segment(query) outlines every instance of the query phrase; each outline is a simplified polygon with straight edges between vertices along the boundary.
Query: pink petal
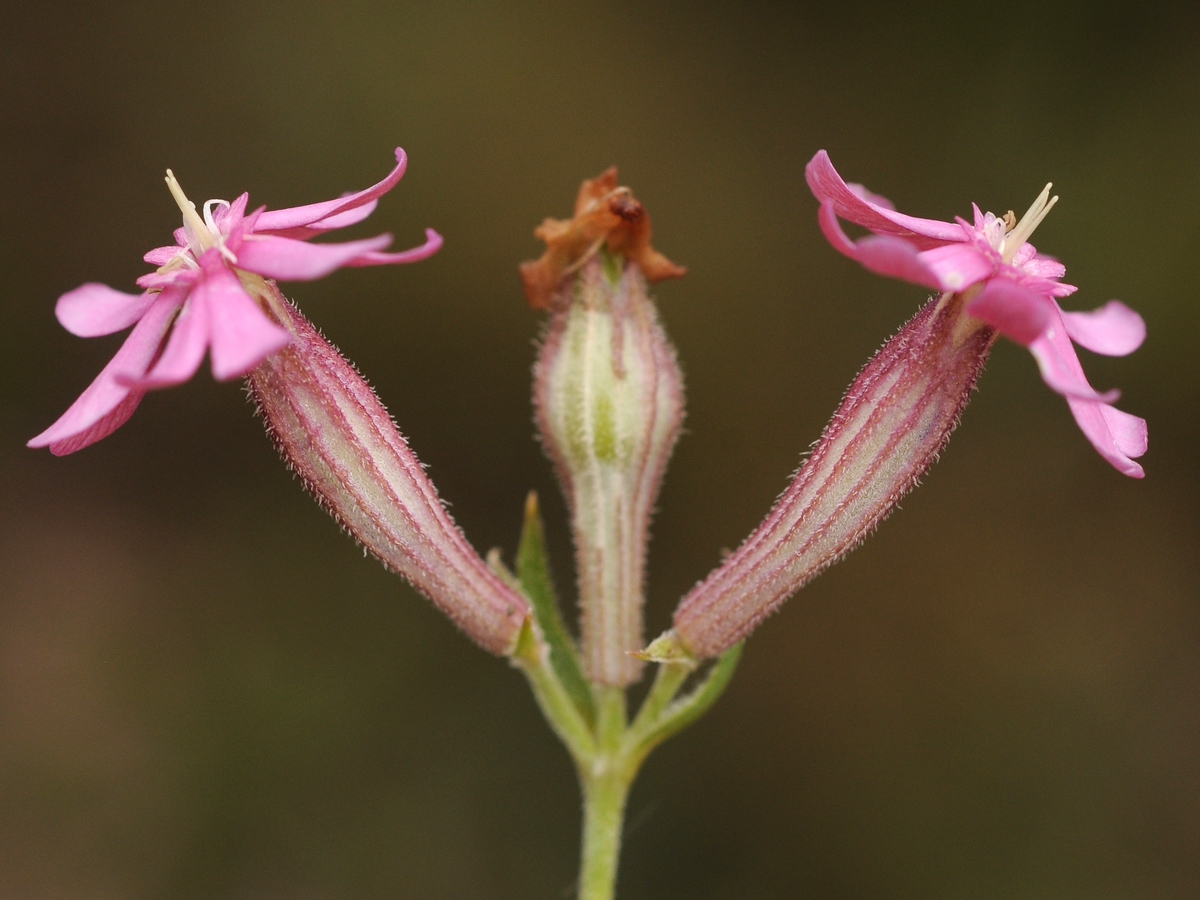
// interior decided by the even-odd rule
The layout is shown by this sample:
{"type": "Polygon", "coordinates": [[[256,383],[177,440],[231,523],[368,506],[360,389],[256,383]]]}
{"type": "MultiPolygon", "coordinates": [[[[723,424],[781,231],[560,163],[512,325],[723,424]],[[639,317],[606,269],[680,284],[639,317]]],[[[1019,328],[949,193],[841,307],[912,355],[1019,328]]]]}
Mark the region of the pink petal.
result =
{"type": "Polygon", "coordinates": [[[200,277],[199,269],[190,267],[174,269],[164,272],[157,271],[145,274],[136,279],[136,284],[146,290],[156,290],[161,291],[173,287],[184,287],[194,284],[200,277]]]}
{"type": "Polygon", "coordinates": [[[240,195],[230,204],[223,204],[215,205],[212,211],[213,222],[221,233],[227,235],[243,220],[248,201],[248,192],[240,195]]]}
{"type": "Polygon", "coordinates": [[[865,199],[866,190],[859,185],[859,193],[847,185],[834,168],[826,152],[821,149],[806,166],[806,180],[814,195],[821,202],[832,201],[838,216],[874,232],[908,238],[920,249],[927,249],[945,242],[960,242],[966,239],[963,229],[957,224],[908,216],[894,211],[887,206],[865,199]]]}
{"type": "Polygon", "coordinates": [[[443,238],[435,231],[431,229],[426,229],[426,240],[424,244],[406,251],[390,253],[371,251],[363,254],[345,264],[349,267],[355,267],[392,264],[402,264],[420,261],[428,258],[435,254],[443,246],[443,238]]]}
{"type": "Polygon", "coordinates": [[[152,265],[159,266],[163,266],[176,256],[180,254],[185,248],[177,246],[166,246],[153,249],[144,254],[143,260],[152,265]]]}
{"type": "Polygon", "coordinates": [[[378,200],[372,200],[362,206],[326,217],[308,227],[323,232],[343,228],[363,221],[373,213],[378,205],[378,200]]]}
{"type": "Polygon", "coordinates": [[[128,420],[139,405],[144,392],[130,392],[109,412],[89,427],[62,440],[55,441],[46,445],[54,456],[65,456],[83,449],[109,436],[128,420]]]}
{"type": "MultiPolygon", "coordinates": [[[[402,148],[395,148],[396,166],[384,179],[368,189],[333,200],[299,207],[264,212],[256,226],[258,233],[269,233],[284,237],[301,238],[311,237],[330,227],[327,222],[334,217],[359,208],[385,194],[397,184],[403,175],[406,167],[406,156],[402,148]]],[[[343,220],[347,225],[362,219],[352,219],[343,220]]]]}
{"type": "Polygon", "coordinates": [[[1048,280],[1057,280],[1062,278],[1066,271],[1065,266],[1055,258],[1039,254],[1031,243],[1024,243],[1012,259],[1011,266],[1029,275],[1048,280]]]}
{"type": "Polygon", "coordinates": [[[289,238],[256,235],[248,236],[236,249],[237,267],[268,277],[282,280],[301,281],[321,278],[337,269],[351,264],[356,258],[385,247],[392,241],[390,235],[380,235],[372,239],[334,244],[311,244],[289,238]]]}
{"type": "Polygon", "coordinates": [[[998,277],[990,279],[980,293],[967,304],[964,312],[985,322],[1010,339],[1024,346],[1029,346],[1044,332],[1054,319],[1055,305],[1048,297],[1030,291],[1007,278],[998,277]]]}
{"type": "Polygon", "coordinates": [[[1140,315],[1115,299],[1091,312],[1063,312],[1063,318],[1068,336],[1077,343],[1093,352],[1113,356],[1127,355],[1137,349],[1144,340],[1146,332],[1145,324],[1140,315]]]}
{"type": "Polygon", "coordinates": [[[196,289],[187,300],[175,322],[164,352],[150,370],[143,375],[139,371],[117,373],[117,379],[128,386],[141,391],[178,385],[190,379],[198,369],[208,345],[209,332],[207,311],[202,292],[196,289]]]}
{"type": "Polygon", "coordinates": [[[49,447],[56,456],[75,452],[109,435],[129,418],[143,395],[119,382],[115,375],[119,372],[144,370],[155,356],[179,304],[179,295],[172,292],[159,295],[133,329],[115,356],[66,412],[49,428],[28,442],[28,447],[49,447]]]}
{"type": "Polygon", "coordinates": [[[846,186],[851,192],[861,199],[866,201],[871,204],[890,211],[895,211],[895,206],[889,199],[883,196],[872,192],[863,185],[858,183],[847,183],[846,186]]]}
{"type": "Polygon", "coordinates": [[[1027,345],[1038,363],[1044,381],[1054,390],[1067,398],[1104,403],[1111,403],[1117,399],[1119,392],[1114,390],[1103,394],[1098,393],[1088,384],[1056,304],[1051,313],[1050,323],[1043,333],[1027,345]]]}
{"type": "Polygon", "coordinates": [[[1011,266],[1018,268],[1023,268],[1028,263],[1035,259],[1037,255],[1036,248],[1031,244],[1025,243],[1011,256],[1011,266]]]}
{"type": "Polygon", "coordinates": [[[125,294],[100,283],[87,283],[59,297],[55,310],[57,319],[67,331],[81,337],[93,337],[115,333],[131,326],[143,316],[154,300],[154,295],[145,293],[138,295],[125,294]]]}
{"type": "Polygon", "coordinates": [[[945,245],[921,252],[920,257],[926,268],[933,272],[941,289],[951,291],[961,291],[993,275],[996,269],[995,261],[971,242],[945,245]]]}
{"type": "Polygon", "coordinates": [[[207,278],[196,288],[192,300],[202,302],[206,312],[213,374],[217,380],[224,381],[244,375],[264,359],[290,343],[289,333],[271,321],[246,292],[235,275],[223,265],[217,263],[206,265],[207,278]]]}
{"type": "Polygon", "coordinates": [[[870,236],[856,243],[845,234],[838,221],[833,200],[826,200],[822,204],[818,217],[821,230],[834,248],[875,273],[940,290],[940,283],[937,277],[923,262],[919,251],[909,242],[893,236],[884,235],[870,236]]]}
{"type": "Polygon", "coordinates": [[[1077,291],[1077,286],[1063,284],[1057,281],[1032,275],[1025,271],[1019,270],[1012,266],[1002,266],[1001,271],[1006,273],[1008,277],[1029,291],[1051,297],[1058,298],[1069,296],[1077,291]]]}
{"type": "Polygon", "coordinates": [[[1057,280],[1065,276],[1066,268],[1061,262],[1051,258],[1036,256],[1023,264],[1023,268],[1029,273],[1048,280],[1057,280]]]}
{"type": "Polygon", "coordinates": [[[1068,404],[1079,427],[1101,456],[1125,475],[1136,478],[1144,478],[1144,469],[1130,458],[1144,455],[1148,445],[1148,434],[1145,420],[1124,412],[1104,403],[1068,398],[1068,404]]]}
{"type": "Polygon", "coordinates": [[[1148,433],[1146,421],[1141,418],[1124,412],[1106,404],[1101,410],[1118,449],[1130,457],[1142,456],[1148,450],[1148,433]]]}

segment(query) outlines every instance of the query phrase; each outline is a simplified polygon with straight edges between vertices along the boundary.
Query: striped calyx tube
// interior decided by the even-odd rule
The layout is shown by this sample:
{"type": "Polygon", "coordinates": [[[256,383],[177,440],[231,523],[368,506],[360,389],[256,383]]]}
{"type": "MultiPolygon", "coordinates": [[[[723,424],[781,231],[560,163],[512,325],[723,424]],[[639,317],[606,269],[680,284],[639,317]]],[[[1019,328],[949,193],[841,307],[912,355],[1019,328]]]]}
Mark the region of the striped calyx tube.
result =
{"type": "Polygon", "coordinates": [[[481,647],[500,656],[511,653],[530,610],[527,600],[493,573],[455,525],[420,463],[377,396],[353,366],[267,281],[260,298],[269,315],[292,335],[290,344],[258,365],[248,376],[249,390],[281,455],[321,505],[387,568],[403,576],[481,647]]]}
{"type": "Polygon", "coordinates": [[[962,312],[969,295],[948,292],[932,298],[922,310],[877,352],[855,379],[812,452],[764,520],[735,553],[684,597],[673,616],[673,641],[696,658],[716,656],[743,639],[792,594],[855,547],[889,513],[936,459],[958,422],[996,337],[993,329],[962,312]]]}

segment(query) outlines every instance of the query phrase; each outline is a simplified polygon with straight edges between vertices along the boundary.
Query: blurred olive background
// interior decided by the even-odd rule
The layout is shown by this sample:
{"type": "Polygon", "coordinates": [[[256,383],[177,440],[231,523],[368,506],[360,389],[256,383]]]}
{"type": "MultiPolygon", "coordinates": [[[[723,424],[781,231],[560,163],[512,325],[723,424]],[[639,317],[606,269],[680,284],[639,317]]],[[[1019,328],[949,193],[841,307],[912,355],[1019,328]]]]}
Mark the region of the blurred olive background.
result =
{"type": "Polygon", "coordinates": [[[691,271],[655,291],[689,379],[689,421],[662,494],[649,579],[649,632],[665,628],[675,601],[761,518],[867,357],[920,306],[922,290],[865,274],[821,239],[802,167],[823,146],[845,175],[891,197],[902,211],[945,219],[981,207],[1021,212],[1049,179],[1063,198],[1034,240],[1066,262],[1078,309],[1120,297],[1146,316],[1149,341],[1126,360],[1082,355],[1093,383],[1151,422],[1145,481],[1123,479],[1093,452],[1023,349],[1001,342],[944,459],[866,545],[805,590],[750,640],[741,672],[709,718],[654,754],[632,796],[621,898],[1189,898],[1200,895],[1200,608],[1197,246],[1200,240],[1200,13],[1194,3],[829,4],[454,2],[15,4],[0,10],[0,267],[5,283],[0,364],[0,896],[7,898],[566,898],[576,873],[578,801],[572,770],[514,669],[472,647],[430,605],[364,555],[303,493],[274,454],[239,387],[201,375],[183,388],[152,395],[114,437],[64,460],[22,446],[64,411],[122,339],[76,340],[54,322],[54,298],[86,280],[132,290],[145,250],[167,242],[179,216],[160,179],[170,165],[195,201],[241,193],[275,208],[330,198],[381,178],[398,143],[410,152],[409,174],[354,237],[390,230],[407,247],[430,225],[447,237],[443,252],[419,266],[341,272],[287,291],[375,384],[476,547],[514,549],[525,491],[543,494],[561,587],[573,582],[562,502],[532,434],[528,378],[540,318],[525,306],[514,267],[540,251],[530,232],[543,216],[567,214],[579,181],[614,163],[654,216],[657,247],[691,271]]]}

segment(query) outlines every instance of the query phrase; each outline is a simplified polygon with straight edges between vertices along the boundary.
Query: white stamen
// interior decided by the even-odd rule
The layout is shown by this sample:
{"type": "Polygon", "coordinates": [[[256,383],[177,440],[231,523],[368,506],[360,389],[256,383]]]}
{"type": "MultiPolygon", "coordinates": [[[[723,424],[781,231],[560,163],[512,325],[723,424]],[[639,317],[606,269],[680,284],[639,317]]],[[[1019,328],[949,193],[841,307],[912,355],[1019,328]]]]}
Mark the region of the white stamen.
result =
{"type": "Polygon", "coordinates": [[[206,250],[213,246],[216,242],[214,236],[196,210],[195,204],[187,198],[172,171],[167,168],[165,181],[183,216],[184,225],[192,232],[200,246],[201,251],[206,250]]]}
{"type": "Polygon", "coordinates": [[[222,205],[229,209],[230,205],[227,201],[219,199],[209,199],[204,206],[204,219],[208,228],[215,238],[215,245],[221,255],[229,262],[233,264],[237,264],[237,256],[226,246],[225,239],[226,235],[222,234],[212,215],[212,209],[214,205],[222,205]]]}
{"type": "Polygon", "coordinates": [[[1060,198],[1056,195],[1050,198],[1052,183],[1048,183],[1016,225],[1005,237],[1001,249],[1002,258],[1005,263],[1009,263],[1060,198]]]}
{"type": "Polygon", "coordinates": [[[203,210],[204,220],[210,231],[214,234],[219,233],[219,229],[214,220],[212,214],[212,209],[214,205],[220,205],[227,208],[231,206],[227,201],[219,199],[211,199],[205,202],[203,210]]]}

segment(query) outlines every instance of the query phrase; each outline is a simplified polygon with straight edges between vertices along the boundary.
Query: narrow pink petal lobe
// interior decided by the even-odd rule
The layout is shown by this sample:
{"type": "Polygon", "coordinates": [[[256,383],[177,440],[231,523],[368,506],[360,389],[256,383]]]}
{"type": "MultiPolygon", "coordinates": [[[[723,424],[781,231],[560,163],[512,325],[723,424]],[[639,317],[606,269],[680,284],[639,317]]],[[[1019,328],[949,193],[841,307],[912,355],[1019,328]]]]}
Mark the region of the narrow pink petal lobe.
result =
{"type": "Polygon", "coordinates": [[[1087,382],[1059,313],[1055,310],[1052,324],[1030,347],[1048,384],[1066,397],[1072,413],[1081,430],[1102,457],[1124,474],[1138,479],[1144,476],[1143,468],[1130,458],[1144,454],[1148,444],[1147,428],[1144,420],[1114,408],[1109,403],[1117,396],[1115,391],[1105,395],[1096,394],[1087,382]]]}
{"type": "MultiPolygon", "coordinates": [[[[1032,292],[1005,278],[994,278],[987,283],[979,294],[964,308],[967,314],[982,320],[1007,337],[1024,346],[1029,346],[1049,327],[1055,316],[1054,303],[1049,298],[1032,292]]],[[[1078,374],[1082,377],[1081,368],[1078,374]]]]}
{"type": "Polygon", "coordinates": [[[164,265],[176,256],[182,252],[183,248],[176,246],[165,246],[150,250],[143,256],[143,260],[151,265],[160,266],[164,265]]]}
{"type": "Polygon", "coordinates": [[[995,274],[996,267],[995,261],[973,244],[968,242],[950,244],[924,251],[920,255],[921,260],[926,268],[934,273],[941,290],[961,291],[995,274]]]}
{"type": "Polygon", "coordinates": [[[139,391],[131,391],[113,409],[87,428],[63,440],[52,442],[47,446],[54,456],[65,456],[83,449],[111,435],[130,418],[140,403],[144,393],[139,391]]]}
{"type": "Polygon", "coordinates": [[[374,212],[378,205],[378,200],[371,200],[361,206],[328,216],[308,226],[312,231],[325,232],[351,226],[365,220],[374,212]]]}
{"type": "Polygon", "coordinates": [[[237,249],[237,267],[271,278],[290,281],[315,280],[347,265],[351,265],[356,258],[381,250],[391,242],[391,236],[384,234],[371,239],[335,244],[312,244],[289,238],[270,236],[250,236],[237,249]]]}
{"type": "Polygon", "coordinates": [[[268,356],[288,345],[290,339],[288,333],[269,319],[244,290],[235,275],[219,263],[211,266],[210,274],[195,291],[193,301],[200,299],[206,311],[213,375],[218,380],[224,381],[244,375],[268,356]]]}
{"type": "Polygon", "coordinates": [[[934,289],[940,289],[940,283],[936,275],[923,262],[920,251],[909,242],[890,235],[869,236],[856,243],[845,234],[838,221],[833,202],[825,201],[821,207],[818,218],[823,233],[835,249],[854,260],[865,268],[878,274],[903,280],[934,289]]]}
{"type": "MultiPolygon", "coordinates": [[[[395,148],[396,166],[383,180],[367,189],[334,200],[292,208],[264,212],[257,222],[256,229],[259,233],[270,233],[285,237],[300,238],[312,237],[333,226],[326,224],[328,220],[369,203],[391,190],[403,176],[407,162],[406,155],[401,148],[395,148]]],[[[341,220],[347,225],[362,220],[351,218],[341,220]]]]}
{"type": "Polygon", "coordinates": [[[369,251],[360,255],[345,264],[349,267],[358,267],[379,265],[412,263],[427,259],[440,250],[443,244],[443,238],[435,231],[431,229],[426,229],[426,240],[424,244],[406,251],[390,253],[385,252],[369,251]]]}
{"type": "Polygon", "coordinates": [[[140,400],[141,392],[132,390],[116,378],[117,372],[144,371],[156,354],[178,306],[177,299],[161,294],[142,317],[111,361],[65,413],[49,428],[28,442],[29,447],[48,447],[57,455],[73,453],[109,435],[129,418],[140,400]]]}
{"type": "Polygon", "coordinates": [[[842,218],[880,234],[888,234],[911,239],[918,249],[927,249],[948,241],[961,242],[967,237],[958,224],[909,216],[894,211],[887,205],[871,202],[872,195],[859,185],[855,191],[844,181],[833,166],[825,150],[820,150],[806,166],[806,181],[819,202],[832,201],[837,214],[842,218]]]}
{"type": "Polygon", "coordinates": [[[1087,380],[1070,339],[1061,320],[1061,314],[1056,307],[1052,312],[1050,324],[1043,333],[1028,345],[1038,364],[1044,381],[1054,390],[1065,397],[1083,400],[1111,403],[1117,399],[1119,392],[1115,390],[1100,394],[1091,387],[1087,380]]]}
{"type": "Polygon", "coordinates": [[[88,283],[62,295],[57,302],[55,311],[57,319],[67,331],[80,337],[93,337],[115,333],[131,326],[143,316],[154,300],[154,294],[129,295],[99,283],[88,283]]]}
{"type": "Polygon", "coordinates": [[[888,235],[872,235],[857,242],[855,257],[860,264],[874,273],[934,289],[942,289],[938,274],[931,270],[915,247],[907,241],[888,235]]]}
{"type": "Polygon", "coordinates": [[[228,234],[240,224],[244,218],[249,196],[245,191],[230,204],[216,204],[212,215],[214,223],[223,234],[228,234]]]}
{"type": "Polygon", "coordinates": [[[1086,401],[1068,397],[1068,404],[1075,419],[1081,430],[1101,456],[1118,470],[1129,477],[1144,478],[1144,469],[1130,458],[1140,456],[1146,451],[1148,444],[1147,429],[1145,421],[1101,402],[1086,401]]]}
{"type": "Polygon", "coordinates": [[[198,370],[208,345],[209,329],[207,311],[202,292],[196,290],[184,305],[176,319],[163,353],[153,366],[144,376],[139,373],[118,373],[118,379],[134,389],[142,390],[174,386],[189,380],[198,370]]]}
{"type": "Polygon", "coordinates": [[[1146,420],[1122,411],[1106,404],[1101,411],[1118,448],[1129,457],[1139,457],[1148,450],[1148,432],[1146,420]]]}
{"type": "Polygon", "coordinates": [[[1013,266],[1023,269],[1027,273],[1048,280],[1057,280],[1065,276],[1066,270],[1065,266],[1057,260],[1049,257],[1038,256],[1031,244],[1025,244],[1022,249],[1032,251],[1027,258],[1022,258],[1020,251],[1013,260],[1013,266]]]}
{"type": "Polygon", "coordinates": [[[1145,323],[1139,314],[1118,301],[1113,300],[1092,312],[1062,312],[1067,333],[1073,341],[1094,352],[1112,356],[1122,356],[1131,353],[1140,346],[1146,335],[1145,323]]]}

